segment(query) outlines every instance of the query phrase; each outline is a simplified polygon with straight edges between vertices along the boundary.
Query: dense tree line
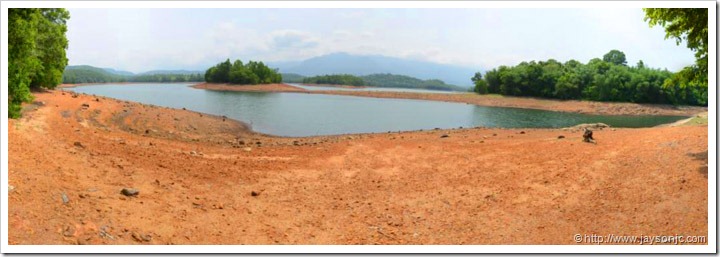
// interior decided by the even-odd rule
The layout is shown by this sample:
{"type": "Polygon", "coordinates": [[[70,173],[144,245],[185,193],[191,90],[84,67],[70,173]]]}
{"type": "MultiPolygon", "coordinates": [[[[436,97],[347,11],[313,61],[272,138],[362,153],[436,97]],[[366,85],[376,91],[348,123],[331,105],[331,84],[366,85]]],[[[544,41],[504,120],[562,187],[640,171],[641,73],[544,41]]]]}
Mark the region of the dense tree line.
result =
{"type": "Polygon", "coordinates": [[[363,86],[397,88],[409,88],[435,90],[456,91],[465,91],[466,89],[453,85],[446,84],[442,81],[437,79],[423,80],[408,76],[391,74],[373,74],[362,76],[357,76],[346,74],[336,74],[332,75],[325,75],[303,78],[302,83],[319,84],[329,84],[342,85],[363,86]]]}
{"type": "Polygon", "coordinates": [[[373,74],[360,77],[365,81],[365,85],[377,87],[402,88],[410,88],[434,90],[455,91],[464,91],[467,89],[453,85],[447,84],[441,80],[436,79],[424,80],[408,76],[389,74],[373,74]]]}
{"type": "Polygon", "coordinates": [[[111,73],[103,69],[90,66],[85,65],[81,66],[71,66],[66,68],[62,77],[62,82],[68,84],[93,83],[127,82],[158,82],[162,83],[183,82],[200,82],[204,81],[204,76],[201,74],[151,74],[124,75],[111,73]]]}
{"type": "Polygon", "coordinates": [[[66,22],[70,17],[69,12],[64,9],[42,8],[9,8],[8,13],[8,106],[9,117],[16,118],[20,116],[21,104],[33,100],[30,89],[46,88],[50,89],[54,88],[61,82],[62,72],[67,64],[66,51],[68,44],[66,36],[67,27],[66,22]]]}
{"type": "Polygon", "coordinates": [[[323,75],[303,78],[303,83],[316,84],[328,84],[343,85],[362,86],[366,85],[365,81],[360,77],[348,74],[335,74],[331,75],[323,75]]]}
{"type": "Polygon", "coordinates": [[[645,103],[707,105],[707,88],[695,87],[682,87],[662,86],[674,76],[670,71],[648,68],[641,60],[634,66],[627,66],[624,52],[613,50],[604,55],[602,59],[594,58],[586,64],[573,60],[562,63],[555,60],[523,62],[515,66],[502,66],[486,72],[484,76],[480,73],[476,73],[472,79],[475,84],[475,92],[482,94],[490,93],[517,96],[526,96],[565,99],[580,99],[600,101],[615,101],[645,103]]]}
{"type": "Polygon", "coordinates": [[[224,62],[222,62],[212,67],[207,70],[204,77],[206,82],[217,83],[244,84],[244,85],[255,84],[262,84],[279,83],[282,81],[282,77],[277,70],[271,69],[262,62],[249,61],[247,64],[243,64],[239,59],[232,63],[228,59],[224,62]]]}

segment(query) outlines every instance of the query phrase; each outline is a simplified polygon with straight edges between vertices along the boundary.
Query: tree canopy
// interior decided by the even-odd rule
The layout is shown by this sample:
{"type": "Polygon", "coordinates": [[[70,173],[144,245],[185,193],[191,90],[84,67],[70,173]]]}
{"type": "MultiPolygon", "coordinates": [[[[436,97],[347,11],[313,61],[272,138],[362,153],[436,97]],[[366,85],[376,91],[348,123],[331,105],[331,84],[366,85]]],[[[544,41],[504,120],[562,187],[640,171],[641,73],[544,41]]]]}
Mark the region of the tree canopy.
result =
{"type": "Polygon", "coordinates": [[[682,41],[686,41],[686,46],[695,52],[696,61],[695,65],[689,66],[674,75],[672,79],[666,81],[664,87],[677,87],[681,89],[690,88],[696,91],[704,91],[706,99],[707,98],[708,76],[707,58],[708,52],[708,9],[704,8],[645,8],[645,20],[649,23],[651,27],[658,25],[664,27],[666,32],[665,39],[674,38],[678,46],[682,41]]]}
{"type": "Polygon", "coordinates": [[[67,30],[66,22],[70,16],[68,11],[64,9],[40,8],[9,8],[8,13],[8,86],[9,117],[16,118],[20,116],[21,104],[32,100],[33,98],[30,92],[30,88],[54,88],[61,82],[63,70],[67,64],[66,52],[68,41],[65,34],[67,30]]]}
{"type": "Polygon", "coordinates": [[[261,84],[279,83],[283,80],[281,74],[276,70],[270,68],[262,62],[249,61],[247,64],[243,64],[241,60],[236,60],[232,64],[228,58],[225,62],[222,62],[208,69],[205,74],[205,81],[213,83],[225,83],[246,85],[261,84]]]}
{"type": "Polygon", "coordinates": [[[507,95],[565,99],[580,99],[600,101],[619,101],[626,102],[676,104],[707,105],[707,92],[695,87],[662,87],[666,83],[672,83],[673,73],[666,70],[648,68],[641,60],[634,68],[625,65],[625,54],[617,50],[612,50],[601,59],[595,58],[584,64],[574,60],[567,61],[563,64],[555,60],[523,62],[515,66],[502,66],[486,72],[484,77],[477,72],[472,79],[476,85],[475,91],[479,93],[490,93],[507,95]]]}

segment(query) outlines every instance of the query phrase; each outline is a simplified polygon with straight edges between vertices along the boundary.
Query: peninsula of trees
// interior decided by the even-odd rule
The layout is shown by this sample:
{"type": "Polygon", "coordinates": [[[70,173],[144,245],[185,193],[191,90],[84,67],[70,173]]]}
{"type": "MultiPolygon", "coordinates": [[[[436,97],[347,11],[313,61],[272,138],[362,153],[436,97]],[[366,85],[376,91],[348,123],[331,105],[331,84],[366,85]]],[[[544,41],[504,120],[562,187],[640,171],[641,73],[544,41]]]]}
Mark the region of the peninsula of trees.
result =
{"type": "Polygon", "coordinates": [[[664,70],[648,68],[641,60],[634,66],[628,66],[623,51],[613,50],[604,55],[602,59],[596,58],[585,64],[572,60],[562,63],[555,60],[523,62],[515,66],[502,66],[486,72],[484,76],[479,72],[471,79],[475,84],[475,92],[482,94],[488,93],[519,96],[528,96],[565,99],[580,99],[600,101],[619,101],[641,103],[655,103],[681,105],[693,105],[708,106],[708,70],[707,66],[708,18],[708,8],[647,8],[645,19],[652,26],[659,25],[665,27],[666,38],[675,38],[677,45],[686,40],[688,48],[695,52],[696,63],[675,73],[664,70]]]}
{"type": "Polygon", "coordinates": [[[662,85],[674,75],[670,71],[648,68],[641,60],[634,66],[627,66],[624,52],[613,50],[604,55],[602,59],[594,58],[586,64],[573,60],[562,63],[555,60],[523,62],[515,66],[501,66],[486,72],[484,76],[477,72],[472,79],[475,84],[475,92],[482,94],[495,94],[565,99],[581,99],[599,101],[615,101],[645,103],[707,105],[707,88],[697,87],[671,87],[662,85]]]}
{"type": "Polygon", "coordinates": [[[240,60],[236,60],[232,64],[228,58],[225,62],[222,62],[208,69],[205,74],[205,81],[212,83],[224,83],[246,85],[279,83],[282,81],[282,77],[277,70],[271,69],[262,62],[249,61],[246,65],[240,60]]]}
{"type": "Polygon", "coordinates": [[[435,79],[423,80],[408,76],[391,74],[373,74],[362,76],[357,76],[346,74],[325,75],[310,77],[296,77],[300,75],[293,74],[292,80],[304,83],[319,84],[332,84],[341,85],[364,86],[376,87],[397,88],[408,88],[433,90],[456,91],[466,91],[467,89],[458,86],[447,84],[440,80],[435,79]]]}

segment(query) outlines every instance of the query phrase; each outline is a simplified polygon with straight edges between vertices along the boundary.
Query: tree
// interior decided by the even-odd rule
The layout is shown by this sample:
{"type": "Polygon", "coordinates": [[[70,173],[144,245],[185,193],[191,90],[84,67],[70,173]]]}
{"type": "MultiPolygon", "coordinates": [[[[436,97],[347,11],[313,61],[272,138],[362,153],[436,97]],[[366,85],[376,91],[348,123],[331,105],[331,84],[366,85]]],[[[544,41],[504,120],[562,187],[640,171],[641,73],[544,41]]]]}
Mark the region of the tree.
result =
{"type": "Polygon", "coordinates": [[[21,104],[33,100],[30,88],[35,87],[53,88],[62,80],[62,73],[67,63],[65,52],[67,45],[67,40],[65,35],[66,29],[65,23],[69,16],[68,12],[62,9],[12,8],[8,12],[8,113],[10,118],[16,118],[20,117],[21,104]]]}
{"type": "Polygon", "coordinates": [[[475,86],[474,91],[480,94],[487,94],[488,92],[488,83],[482,78],[482,74],[480,72],[476,72],[474,76],[470,79],[474,82],[475,86]]]}
{"type": "Polygon", "coordinates": [[[45,88],[52,89],[62,82],[62,74],[68,62],[66,55],[66,50],[68,47],[68,41],[65,35],[67,28],[66,22],[70,16],[68,11],[63,9],[51,9],[45,8],[39,10],[43,18],[38,21],[38,34],[36,40],[37,49],[40,49],[37,54],[42,65],[31,78],[31,88],[45,88]]]}
{"type": "Polygon", "coordinates": [[[625,65],[627,64],[626,57],[624,53],[618,50],[611,50],[611,51],[604,55],[603,57],[603,61],[615,64],[616,65],[625,65]]]}
{"type": "Polygon", "coordinates": [[[678,46],[682,41],[686,41],[687,47],[695,52],[696,63],[692,66],[687,67],[675,74],[672,80],[667,80],[663,87],[678,87],[680,91],[689,91],[695,93],[688,93],[685,95],[693,95],[702,99],[697,99],[697,102],[707,102],[708,72],[707,62],[708,50],[708,9],[704,8],[644,8],[645,14],[644,20],[648,22],[651,27],[658,25],[663,26],[666,32],[665,39],[674,38],[678,46]]]}

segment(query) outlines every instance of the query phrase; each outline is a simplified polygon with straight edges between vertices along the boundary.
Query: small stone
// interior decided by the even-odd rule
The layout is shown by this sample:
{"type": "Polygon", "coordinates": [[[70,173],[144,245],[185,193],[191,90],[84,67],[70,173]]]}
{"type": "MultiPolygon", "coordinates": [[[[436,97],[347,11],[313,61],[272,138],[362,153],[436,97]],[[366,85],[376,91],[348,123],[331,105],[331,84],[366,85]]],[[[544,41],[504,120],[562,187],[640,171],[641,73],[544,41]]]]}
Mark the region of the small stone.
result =
{"type": "Polygon", "coordinates": [[[87,109],[91,106],[89,104],[85,103],[84,103],[80,106],[84,109],[87,109]]]}
{"type": "Polygon", "coordinates": [[[81,143],[79,142],[74,142],[74,143],[73,145],[77,147],[84,148],[86,147],[81,143]]]}
{"type": "Polygon", "coordinates": [[[134,188],[123,188],[120,193],[126,196],[135,196],[139,195],[139,190],[138,190],[134,188]]]}
{"type": "Polygon", "coordinates": [[[565,136],[564,135],[560,135],[556,138],[561,139],[565,138],[565,136]]]}
{"type": "Polygon", "coordinates": [[[63,204],[68,204],[70,200],[69,199],[67,195],[63,192],[61,194],[61,198],[63,202],[63,204]]]}
{"type": "Polygon", "coordinates": [[[15,187],[11,185],[8,185],[8,192],[11,192],[15,190],[15,187]]]}
{"type": "Polygon", "coordinates": [[[67,237],[71,237],[74,236],[75,232],[75,230],[73,226],[66,226],[63,232],[63,236],[67,237]]]}
{"type": "Polygon", "coordinates": [[[250,147],[245,147],[244,146],[243,151],[249,152],[252,151],[252,148],[250,147]]]}
{"type": "Polygon", "coordinates": [[[442,134],[440,138],[446,138],[450,136],[446,134],[443,134],[443,136],[442,134]]]}
{"type": "Polygon", "coordinates": [[[299,141],[293,141],[293,145],[298,146],[300,145],[299,141]]]}
{"type": "Polygon", "coordinates": [[[190,151],[189,154],[193,155],[197,155],[197,152],[195,151],[190,151]]]}
{"type": "Polygon", "coordinates": [[[152,236],[150,235],[142,235],[140,236],[143,241],[148,242],[152,240],[152,236]]]}
{"type": "Polygon", "coordinates": [[[492,136],[497,136],[496,132],[495,134],[494,132],[492,136]]]}
{"type": "Polygon", "coordinates": [[[255,197],[259,195],[259,192],[253,191],[251,191],[251,196],[255,197]]]}
{"type": "Polygon", "coordinates": [[[520,134],[525,134],[525,131],[520,131],[520,134]]]}

